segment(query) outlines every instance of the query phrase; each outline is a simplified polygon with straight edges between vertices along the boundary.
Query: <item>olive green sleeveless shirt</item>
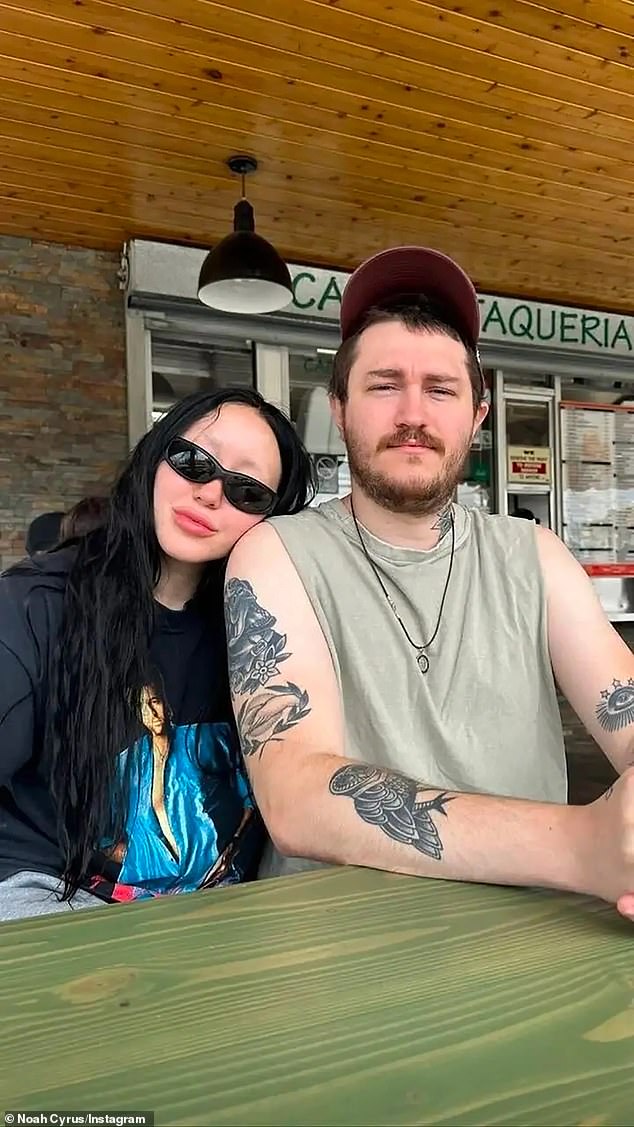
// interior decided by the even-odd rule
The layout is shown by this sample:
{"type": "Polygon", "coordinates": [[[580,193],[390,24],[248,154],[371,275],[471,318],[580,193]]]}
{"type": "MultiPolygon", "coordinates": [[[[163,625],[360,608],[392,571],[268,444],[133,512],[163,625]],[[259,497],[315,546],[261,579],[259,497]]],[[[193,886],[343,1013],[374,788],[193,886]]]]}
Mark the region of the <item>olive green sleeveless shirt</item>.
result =
{"type": "MultiPolygon", "coordinates": [[[[567,779],[562,727],[548,648],[546,602],[533,521],[491,515],[454,505],[455,553],[443,614],[435,641],[427,650],[429,670],[422,675],[412,648],[395,617],[360,546],[352,516],[338,498],[299,514],[271,520],[298,572],[327,641],[339,685],[345,724],[345,757],[400,771],[433,787],[562,803],[567,800],[567,779]]],[[[364,543],[413,641],[425,644],[434,632],[450,563],[451,533],[430,551],[392,547],[362,529],[364,543]]],[[[308,867],[270,853],[263,864],[262,876],[308,867]]]]}

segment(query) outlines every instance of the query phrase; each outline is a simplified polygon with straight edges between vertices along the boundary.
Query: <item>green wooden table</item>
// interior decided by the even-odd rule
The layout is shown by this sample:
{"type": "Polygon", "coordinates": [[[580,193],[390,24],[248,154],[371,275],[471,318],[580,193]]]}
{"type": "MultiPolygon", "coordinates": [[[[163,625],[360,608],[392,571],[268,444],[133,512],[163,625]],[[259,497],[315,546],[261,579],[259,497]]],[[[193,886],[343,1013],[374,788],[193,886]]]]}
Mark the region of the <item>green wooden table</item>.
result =
{"type": "Polygon", "coordinates": [[[55,918],[0,925],[0,1125],[3,1110],[155,1110],[158,1125],[389,1125],[393,1124],[634,1127],[634,927],[599,902],[535,891],[480,887],[419,880],[358,869],[328,869],[298,877],[55,918]]]}

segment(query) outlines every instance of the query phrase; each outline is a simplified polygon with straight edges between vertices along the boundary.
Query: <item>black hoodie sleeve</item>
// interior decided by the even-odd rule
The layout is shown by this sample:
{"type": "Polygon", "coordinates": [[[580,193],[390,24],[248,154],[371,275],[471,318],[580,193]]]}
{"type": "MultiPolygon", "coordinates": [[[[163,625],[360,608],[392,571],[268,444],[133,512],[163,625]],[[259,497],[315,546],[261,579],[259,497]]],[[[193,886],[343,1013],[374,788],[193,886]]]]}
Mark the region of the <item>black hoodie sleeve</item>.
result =
{"type": "Polygon", "coordinates": [[[16,771],[27,763],[34,751],[34,690],[28,670],[14,651],[0,637],[0,786],[8,785],[16,771]]]}
{"type": "Polygon", "coordinates": [[[53,594],[40,589],[36,590],[19,576],[2,576],[0,580],[0,786],[7,786],[15,774],[42,750],[36,745],[38,699],[43,685],[46,690],[51,637],[52,621],[47,595],[53,594]]]}

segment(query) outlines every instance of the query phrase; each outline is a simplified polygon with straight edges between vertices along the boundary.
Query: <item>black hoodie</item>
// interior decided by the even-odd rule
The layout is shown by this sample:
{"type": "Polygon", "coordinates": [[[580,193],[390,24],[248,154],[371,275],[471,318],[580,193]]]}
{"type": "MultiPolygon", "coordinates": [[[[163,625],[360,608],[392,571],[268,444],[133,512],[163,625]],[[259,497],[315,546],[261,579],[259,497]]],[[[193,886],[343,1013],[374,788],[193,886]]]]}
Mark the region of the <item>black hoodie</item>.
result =
{"type": "Polygon", "coordinates": [[[0,880],[21,869],[56,873],[60,871],[61,859],[55,826],[56,821],[49,793],[49,774],[43,748],[48,677],[55,642],[62,618],[64,590],[73,552],[67,549],[26,560],[0,578],[0,880]]]}
{"type": "MultiPolygon", "coordinates": [[[[263,836],[239,759],[227,685],[224,631],[221,622],[214,631],[191,607],[178,612],[159,607],[149,655],[167,718],[159,735],[130,733],[130,746],[119,750],[120,775],[128,780],[123,816],[125,831],[123,842],[102,841],[96,850],[94,869],[84,886],[106,900],[128,900],[237,882],[255,873],[263,836]],[[160,777],[161,802],[156,803],[157,771],[160,777]]],[[[50,793],[50,761],[45,746],[49,675],[63,612],[64,592],[75,549],[65,548],[27,560],[0,576],[0,880],[24,870],[60,875],[63,866],[50,793]]]]}

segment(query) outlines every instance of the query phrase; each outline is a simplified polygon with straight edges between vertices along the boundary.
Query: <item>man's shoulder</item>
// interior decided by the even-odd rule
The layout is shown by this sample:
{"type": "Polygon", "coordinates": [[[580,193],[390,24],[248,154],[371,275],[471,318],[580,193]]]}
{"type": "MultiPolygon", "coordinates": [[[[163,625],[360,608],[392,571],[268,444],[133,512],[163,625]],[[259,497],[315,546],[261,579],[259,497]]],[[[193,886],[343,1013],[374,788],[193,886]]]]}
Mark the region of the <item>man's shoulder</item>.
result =
{"type": "Polygon", "coordinates": [[[311,525],[315,526],[322,525],[324,521],[332,522],[340,518],[342,507],[340,499],[335,497],[330,500],[314,505],[309,506],[296,514],[272,517],[264,523],[278,529],[298,526],[305,527],[311,525]]]}
{"type": "Polygon", "coordinates": [[[337,505],[330,501],[320,505],[307,508],[296,514],[272,517],[255,526],[242,536],[231,552],[227,568],[227,576],[260,576],[273,569],[282,581],[298,568],[298,560],[320,555],[324,545],[323,536],[329,537],[340,522],[337,505]]]}
{"type": "Polygon", "coordinates": [[[270,550],[284,542],[286,538],[297,532],[304,538],[309,530],[324,526],[325,522],[332,523],[336,512],[331,501],[317,506],[310,506],[298,513],[271,517],[255,526],[242,536],[233,552],[238,549],[251,551],[270,550]]]}
{"type": "Polygon", "coordinates": [[[282,522],[298,522],[303,527],[304,512],[287,516],[270,518],[253,527],[241,536],[230,553],[227,566],[227,576],[242,574],[246,568],[249,574],[267,569],[272,563],[276,563],[286,554],[284,548],[284,537],[281,530],[284,526],[282,522]]]}
{"type": "Polygon", "coordinates": [[[534,548],[541,560],[554,556],[560,558],[567,557],[572,558],[569,550],[560,536],[553,530],[528,518],[516,517],[512,515],[492,514],[472,509],[470,517],[472,525],[484,537],[497,540],[502,547],[534,548]]]}
{"type": "Polygon", "coordinates": [[[479,509],[466,509],[467,516],[472,528],[483,536],[513,542],[527,538],[535,540],[541,530],[541,526],[531,520],[510,515],[495,514],[479,509]]]}
{"type": "Polygon", "coordinates": [[[474,509],[469,511],[468,520],[474,550],[485,557],[494,569],[501,568],[506,576],[513,575],[518,576],[528,574],[535,575],[542,556],[541,543],[545,540],[558,540],[555,534],[532,520],[503,514],[493,514],[474,509]]]}

